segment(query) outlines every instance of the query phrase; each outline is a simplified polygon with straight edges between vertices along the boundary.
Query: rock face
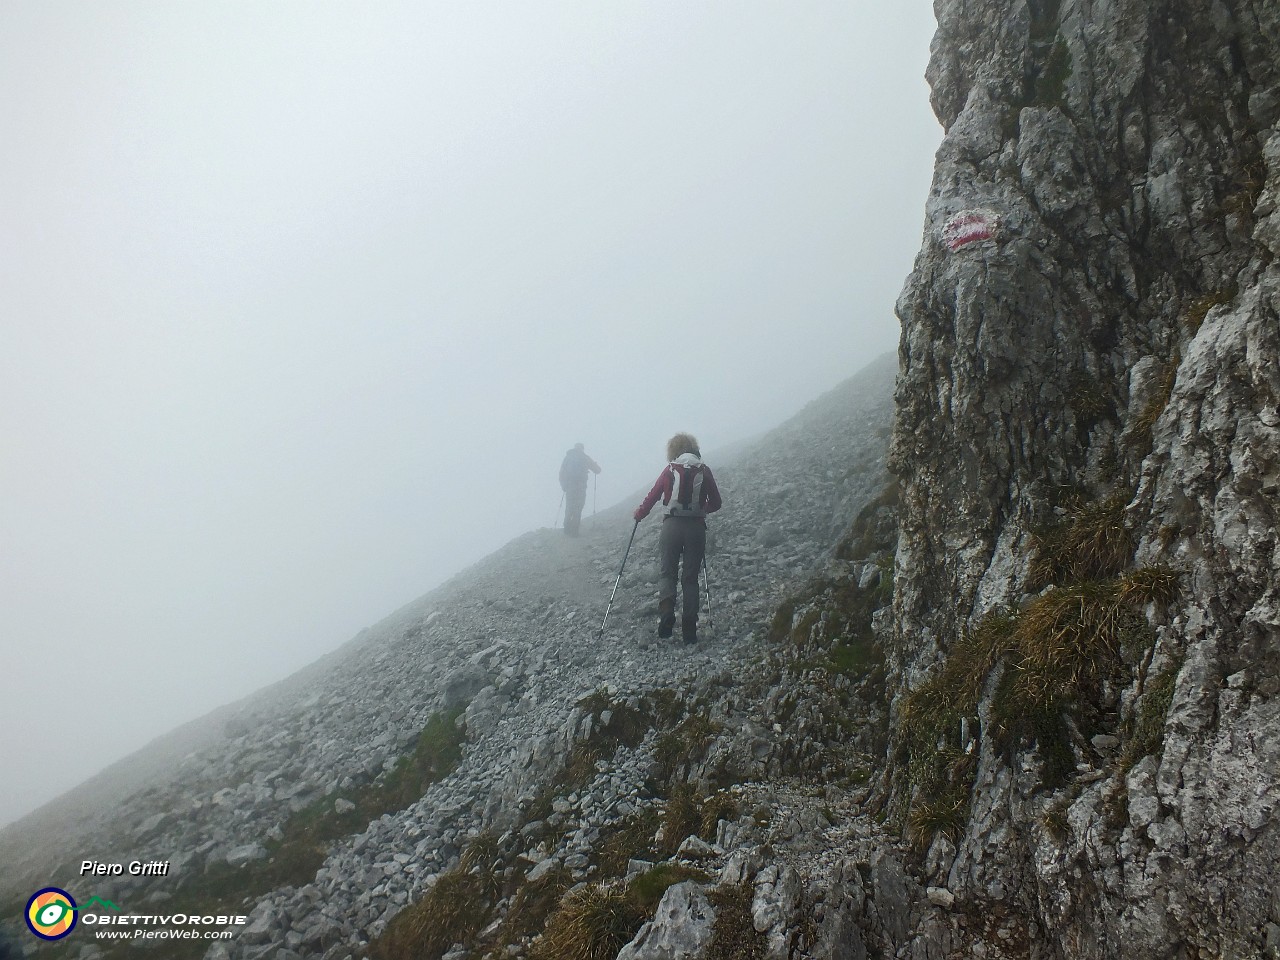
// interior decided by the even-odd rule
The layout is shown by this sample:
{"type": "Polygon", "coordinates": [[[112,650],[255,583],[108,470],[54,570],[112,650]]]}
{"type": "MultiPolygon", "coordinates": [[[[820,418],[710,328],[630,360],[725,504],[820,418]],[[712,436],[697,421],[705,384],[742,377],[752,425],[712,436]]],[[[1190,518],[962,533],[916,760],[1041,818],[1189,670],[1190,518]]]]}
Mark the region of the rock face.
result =
{"type": "MultiPolygon", "coordinates": [[[[1023,913],[1033,956],[1256,957],[1276,948],[1280,903],[1269,893],[1280,850],[1275,809],[1280,770],[1280,538],[1280,322],[1280,6],[1260,0],[1197,2],[939,0],[939,28],[928,73],[936,111],[946,130],[927,207],[926,241],[898,304],[903,330],[892,463],[902,488],[891,684],[898,688],[897,718],[993,610],[1023,611],[1047,587],[1068,585],[1036,577],[1036,563],[1051,549],[1044,531],[1080,503],[1118,497],[1134,548],[1129,571],[1170,570],[1180,584],[1176,602],[1144,609],[1151,640],[1089,699],[1095,730],[1071,712],[1067,777],[1043,777],[1048,736],[1023,736],[1010,753],[993,749],[1000,678],[993,676],[965,738],[978,757],[964,831],[930,849],[928,878],[975,909],[1023,913]],[[1159,746],[1143,761],[1107,753],[1145,717],[1153,718],[1159,746]],[[1157,677],[1169,686],[1167,711],[1153,713],[1157,677]]],[[[919,809],[913,786],[898,775],[890,806],[919,809]]]]}

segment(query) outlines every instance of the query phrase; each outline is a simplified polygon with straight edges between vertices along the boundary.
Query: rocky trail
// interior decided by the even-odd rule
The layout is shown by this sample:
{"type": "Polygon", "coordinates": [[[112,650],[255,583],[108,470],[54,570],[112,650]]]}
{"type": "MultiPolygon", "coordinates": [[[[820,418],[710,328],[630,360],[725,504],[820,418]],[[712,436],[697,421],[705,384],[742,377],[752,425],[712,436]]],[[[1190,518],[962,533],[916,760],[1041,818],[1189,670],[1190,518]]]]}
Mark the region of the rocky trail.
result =
{"type": "Polygon", "coordinates": [[[727,464],[713,464],[727,505],[712,521],[710,544],[711,608],[697,645],[655,639],[658,518],[640,524],[603,640],[596,635],[633,524],[630,501],[585,520],[581,538],[546,529],[530,532],[361,635],[318,668],[244,703],[223,724],[223,739],[186,757],[176,772],[142,789],[80,841],[104,861],[127,849],[133,857],[171,860],[167,883],[125,877],[102,883],[102,893],[135,904],[238,903],[252,920],[236,941],[212,947],[211,958],[353,957],[394,947],[393,921],[409,905],[422,904],[477,843],[493,843],[508,891],[485,909],[487,936],[458,936],[466,948],[522,956],[539,931],[495,937],[519,890],[552,875],[567,887],[625,882],[627,863],[674,862],[708,880],[718,873],[731,885],[766,876],[762,905],[777,950],[801,936],[803,891],[851,871],[855,848],[870,865],[866,835],[848,826],[851,796],[822,786],[820,773],[841,767],[828,755],[835,727],[820,715],[851,682],[834,670],[786,667],[777,642],[790,634],[792,607],[782,622],[776,611],[818,578],[880,583],[888,550],[875,562],[833,560],[832,549],[888,481],[884,466],[893,366],[885,359],[820,400],[727,464]],[[665,857],[653,849],[655,826],[673,803],[727,814],[673,839],[665,857]],[[651,859],[604,866],[600,846],[639,823],[648,827],[633,845],[651,859]]]}

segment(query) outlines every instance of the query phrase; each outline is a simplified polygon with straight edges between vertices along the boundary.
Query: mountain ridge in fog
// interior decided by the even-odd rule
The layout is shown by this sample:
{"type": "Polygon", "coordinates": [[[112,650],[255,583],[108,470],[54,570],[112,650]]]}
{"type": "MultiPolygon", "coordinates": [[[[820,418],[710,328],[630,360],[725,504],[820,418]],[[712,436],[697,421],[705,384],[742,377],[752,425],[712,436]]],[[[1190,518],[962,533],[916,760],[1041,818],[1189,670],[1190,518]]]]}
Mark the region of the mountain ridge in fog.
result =
{"type": "MultiPolygon", "coordinates": [[[[465,591],[486,567],[498,562],[518,544],[546,532],[545,528],[521,535],[487,557],[460,570],[442,584],[407,603],[293,674],[166,732],[48,803],[0,828],[0,862],[32,864],[31,855],[45,845],[60,846],[63,833],[92,837],[103,816],[141,789],[159,787],[181,777],[185,762],[227,740],[234,732],[293,701],[309,683],[361,655],[366,645],[391,635],[459,591],[465,591]]],[[[710,445],[708,459],[719,476],[764,451],[791,446],[795,423],[835,416],[849,404],[851,394],[872,392],[888,403],[897,358],[885,353],[841,384],[808,402],[784,423],[719,450],[710,445]]],[[[629,513],[644,491],[640,490],[599,512],[597,522],[604,523],[629,513]]],[[[602,582],[594,592],[603,611],[609,585],[602,582]]],[[[634,573],[645,561],[633,553],[630,570],[634,573]]],[[[728,502],[725,510],[732,511],[735,504],[728,502]]]]}

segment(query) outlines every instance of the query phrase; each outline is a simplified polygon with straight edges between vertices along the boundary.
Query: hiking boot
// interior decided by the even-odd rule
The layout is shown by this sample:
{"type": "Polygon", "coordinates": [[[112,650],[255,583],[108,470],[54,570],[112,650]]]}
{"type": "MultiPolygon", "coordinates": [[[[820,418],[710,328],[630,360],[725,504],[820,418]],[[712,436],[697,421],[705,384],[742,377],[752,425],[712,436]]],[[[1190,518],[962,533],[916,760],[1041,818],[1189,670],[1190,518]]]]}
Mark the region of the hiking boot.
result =
{"type": "Polygon", "coordinates": [[[674,630],[675,617],[674,610],[675,605],[674,600],[660,600],[659,605],[659,612],[660,616],[658,630],[658,639],[668,639],[672,637],[674,630]]]}
{"type": "Polygon", "coordinates": [[[697,642],[697,621],[695,617],[694,619],[682,619],[682,637],[685,644],[693,644],[697,642]]]}

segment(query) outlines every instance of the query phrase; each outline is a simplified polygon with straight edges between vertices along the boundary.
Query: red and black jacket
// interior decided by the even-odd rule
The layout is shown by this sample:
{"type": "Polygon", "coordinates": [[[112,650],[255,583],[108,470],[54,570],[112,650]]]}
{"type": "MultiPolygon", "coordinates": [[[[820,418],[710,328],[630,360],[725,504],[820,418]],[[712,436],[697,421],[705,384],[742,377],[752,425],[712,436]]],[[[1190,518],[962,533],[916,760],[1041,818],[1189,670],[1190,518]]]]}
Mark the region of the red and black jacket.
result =
{"type": "Polygon", "coordinates": [[[696,455],[687,453],[668,464],[635,512],[633,517],[638,521],[644,519],[661,498],[665,515],[703,518],[721,508],[722,500],[711,471],[696,455]]]}

